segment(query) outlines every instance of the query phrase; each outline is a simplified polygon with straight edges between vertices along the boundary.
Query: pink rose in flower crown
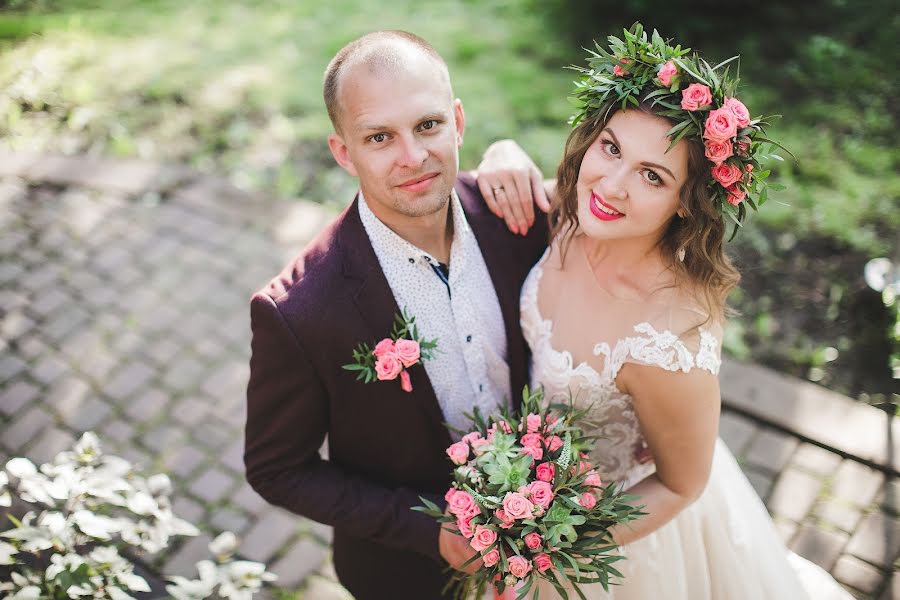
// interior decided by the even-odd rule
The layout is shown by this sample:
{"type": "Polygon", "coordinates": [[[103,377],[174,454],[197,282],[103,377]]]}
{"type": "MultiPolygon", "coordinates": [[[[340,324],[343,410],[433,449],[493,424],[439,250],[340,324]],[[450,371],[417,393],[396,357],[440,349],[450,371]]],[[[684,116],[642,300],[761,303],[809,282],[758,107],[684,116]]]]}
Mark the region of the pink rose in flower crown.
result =
{"type": "Polygon", "coordinates": [[[534,550],[540,547],[543,541],[541,535],[536,532],[532,532],[524,537],[524,542],[528,548],[534,550]]]}
{"type": "Polygon", "coordinates": [[[468,461],[469,447],[465,442],[460,441],[453,444],[447,448],[446,452],[454,464],[461,465],[465,464],[468,461]]]}
{"type": "Polygon", "coordinates": [[[723,186],[727,188],[733,184],[743,179],[743,172],[738,166],[728,163],[713,167],[711,170],[712,177],[723,186]]]}
{"type": "Polygon", "coordinates": [[[396,355],[403,365],[405,367],[411,367],[419,361],[420,355],[420,346],[418,342],[414,340],[404,339],[402,338],[397,340],[394,347],[396,355]]]}
{"type": "Polygon", "coordinates": [[[538,572],[542,573],[553,567],[551,559],[548,554],[544,553],[539,553],[534,558],[534,565],[538,572]]]}
{"type": "Polygon", "coordinates": [[[458,515],[457,518],[457,527],[464,538],[469,539],[473,537],[474,533],[472,529],[471,522],[473,517],[469,515],[458,515]]]}
{"type": "Polygon", "coordinates": [[[704,140],[705,150],[705,156],[716,165],[722,164],[725,160],[733,155],[733,146],[730,140],[723,141],[711,140],[704,140]]]}
{"type": "Polygon", "coordinates": [[[521,556],[516,555],[508,559],[509,570],[511,574],[520,579],[525,577],[531,570],[532,566],[528,560],[521,556]]]}
{"type": "Polygon", "coordinates": [[[393,354],[388,353],[381,356],[376,360],[375,369],[378,380],[393,380],[399,375],[402,369],[402,364],[398,358],[393,354]]]}
{"type": "Polygon", "coordinates": [[[508,423],[507,424],[505,420],[501,420],[495,424],[503,431],[503,432],[507,434],[511,434],[512,433],[512,429],[508,423]]]}
{"type": "Polygon", "coordinates": [[[705,123],[705,127],[703,137],[708,140],[725,141],[729,141],[737,135],[738,122],[737,118],[730,109],[723,107],[710,112],[705,123]]]}
{"type": "Polygon", "coordinates": [[[497,548],[493,548],[492,550],[484,554],[482,558],[485,567],[490,567],[496,565],[499,561],[500,556],[497,548]]]}
{"type": "Polygon", "coordinates": [[[479,513],[480,509],[472,496],[463,490],[455,490],[448,502],[448,508],[449,512],[457,516],[462,515],[474,515],[479,513]]]}
{"type": "Polygon", "coordinates": [[[527,500],[521,493],[515,492],[508,492],[502,502],[504,511],[507,517],[515,520],[528,518],[529,519],[533,517],[533,508],[532,503],[527,500]]]}
{"type": "Polygon", "coordinates": [[[379,358],[383,356],[395,353],[395,344],[393,340],[389,338],[385,338],[378,343],[375,347],[372,354],[379,358]]]}
{"type": "Polygon", "coordinates": [[[471,547],[480,552],[485,550],[493,544],[498,538],[497,532],[482,525],[477,525],[475,528],[474,535],[470,543],[471,547]]]}
{"type": "Polygon", "coordinates": [[[411,392],[413,388],[412,389],[411,379],[408,371],[404,370],[400,372],[401,389],[406,392],[411,392]]]}
{"type": "Polygon", "coordinates": [[[548,509],[554,497],[553,487],[547,481],[535,481],[528,485],[527,488],[531,495],[531,502],[545,509],[548,509]]]}
{"type": "Polygon", "coordinates": [[[538,465],[536,469],[536,475],[539,480],[546,482],[552,482],[553,478],[555,474],[555,467],[553,463],[549,462],[545,462],[538,465]]]}
{"type": "Polygon", "coordinates": [[[690,111],[695,111],[712,103],[712,94],[710,88],[705,85],[697,83],[692,83],[686,89],[682,90],[682,95],[681,108],[690,111]]]}
{"type": "Polygon", "coordinates": [[[678,72],[677,68],[673,61],[670,60],[661,66],[657,74],[659,80],[663,86],[668,87],[672,85],[672,79],[678,72]]]}
{"type": "Polygon", "coordinates": [[[735,206],[745,199],[746,195],[746,191],[738,186],[737,185],[733,185],[727,188],[728,195],[727,198],[728,202],[735,206]]]}
{"type": "Polygon", "coordinates": [[[579,504],[587,509],[591,509],[595,507],[597,501],[595,496],[591,493],[582,493],[579,498],[579,504]]]}
{"type": "Polygon", "coordinates": [[[554,452],[563,446],[564,442],[559,436],[553,435],[546,438],[546,442],[548,447],[548,452],[554,452]]]}
{"type": "Polygon", "coordinates": [[[533,413],[526,416],[526,430],[528,434],[532,434],[536,433],[540,430],[541,426],[541,417],[538,415],[533,413]]]}
{"type": "Polygon", "coordinates": [[[742,128],[749,126],[751,120],[747,107],[739,100],[735,98],[725,98],[724,107],[728,109],[733,113],[737,120],[738,126],[742,128]]]}

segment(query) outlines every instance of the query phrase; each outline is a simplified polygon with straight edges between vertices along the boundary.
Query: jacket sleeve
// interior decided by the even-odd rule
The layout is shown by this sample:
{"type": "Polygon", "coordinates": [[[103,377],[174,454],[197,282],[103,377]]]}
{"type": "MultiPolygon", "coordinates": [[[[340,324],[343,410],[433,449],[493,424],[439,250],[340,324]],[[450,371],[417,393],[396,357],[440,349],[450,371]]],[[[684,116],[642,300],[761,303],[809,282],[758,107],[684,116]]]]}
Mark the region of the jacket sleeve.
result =
{"type": "Polygon", "coordinates": [[[257,293],[251,301],[252,352],[247,397],[248,403],[244,457],[247,479],[252,488],[270,503],[325,524],[339,527],[341,531],[355,537],[369,539],[386,546],[417,551],[445,565],[438,548],[439,522],[410,508],[421,503],[420,494],[440,506],[445,506],[444,499],[433,494],[421,494],[409,488],[389,488],[350,474],[320,456],[319,451],[327,434],[329,423],[329,399],[321,382],[300,343],[286,322],[272,298],[264,293],[257,293]]]}

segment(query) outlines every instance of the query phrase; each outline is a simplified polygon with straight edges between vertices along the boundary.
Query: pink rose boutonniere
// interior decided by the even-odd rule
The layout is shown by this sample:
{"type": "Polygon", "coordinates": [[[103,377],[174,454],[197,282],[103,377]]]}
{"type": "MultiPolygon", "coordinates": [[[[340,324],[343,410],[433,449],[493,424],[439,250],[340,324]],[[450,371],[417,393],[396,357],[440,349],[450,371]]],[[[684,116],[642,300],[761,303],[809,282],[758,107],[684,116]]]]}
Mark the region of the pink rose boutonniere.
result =
{"type": "Polygon", "coordinates": [[[402,391],[412,392],[411,378],[408,369],[431,358],[437,345],[437,340],[425,340],[421,338],[414,323],[414,318],[404,311],[396,316],[390,337],[385,338],[376,343],[373,349],[368,343],[361,343],[353,352],[353,362],[342,366],[345,370],[358,372],[357,379],[368,383],[374,381],[391,381],[399,377],[402,391]]]}

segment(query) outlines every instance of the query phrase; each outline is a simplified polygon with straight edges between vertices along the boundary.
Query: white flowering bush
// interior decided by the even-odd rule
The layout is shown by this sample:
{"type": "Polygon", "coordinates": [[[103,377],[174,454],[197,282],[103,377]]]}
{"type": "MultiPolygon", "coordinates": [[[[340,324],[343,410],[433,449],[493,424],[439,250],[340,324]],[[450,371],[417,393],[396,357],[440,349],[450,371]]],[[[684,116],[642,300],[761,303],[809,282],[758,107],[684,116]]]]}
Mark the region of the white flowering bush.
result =
{"type": "MultiPolygon", "coordinates": [[[[14,494],[24,502],[40,506],[41,512],[29,511],[19,520],[10,515],[14,528],[0,533],[0,574],[9,573],[9,581],[0,581],[0,600],[71,599],[133,600],[131,593],[152,591],[147,581],[134,572],[134,565],[118,552],[123,546],[154,555],[167,547],[173,536],[193,536],[199,533],[195,526],[173,514],[169,497],[172,491],[171,481],[164,473],[144,478],[127,460],[102,453],[98,438],[91,432],[84,434],[71,451],[61,452],[53,460],[38,467],[26,458],[13,458],[0,473],[0,507],[10,507],[14,494]]],[[[232,533],[226,531],[209,545],[215,560],[205,560],[197,564],[200,580],[172,577],[166,591],[177,600],[197,600],[214,596],[238,600],[249,599],[267,582],[276,579],[261,563],[233,560],[238,541],[232,533]]]]}

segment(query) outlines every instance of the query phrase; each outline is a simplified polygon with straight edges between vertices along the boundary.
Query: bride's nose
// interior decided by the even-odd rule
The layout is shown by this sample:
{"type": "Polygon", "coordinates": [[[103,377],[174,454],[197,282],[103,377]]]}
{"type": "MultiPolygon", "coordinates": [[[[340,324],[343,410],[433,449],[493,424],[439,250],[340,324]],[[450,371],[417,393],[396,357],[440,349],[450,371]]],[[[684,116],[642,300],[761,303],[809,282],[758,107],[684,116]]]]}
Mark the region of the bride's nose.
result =
{"type": "Polygon", "coordinates": [[[618,166],[608,171],[602,182],[602,188],[605,197],[611,199],[623,199],[627,194],[625,182],[627,174],[625,167],[618,166]]]}

